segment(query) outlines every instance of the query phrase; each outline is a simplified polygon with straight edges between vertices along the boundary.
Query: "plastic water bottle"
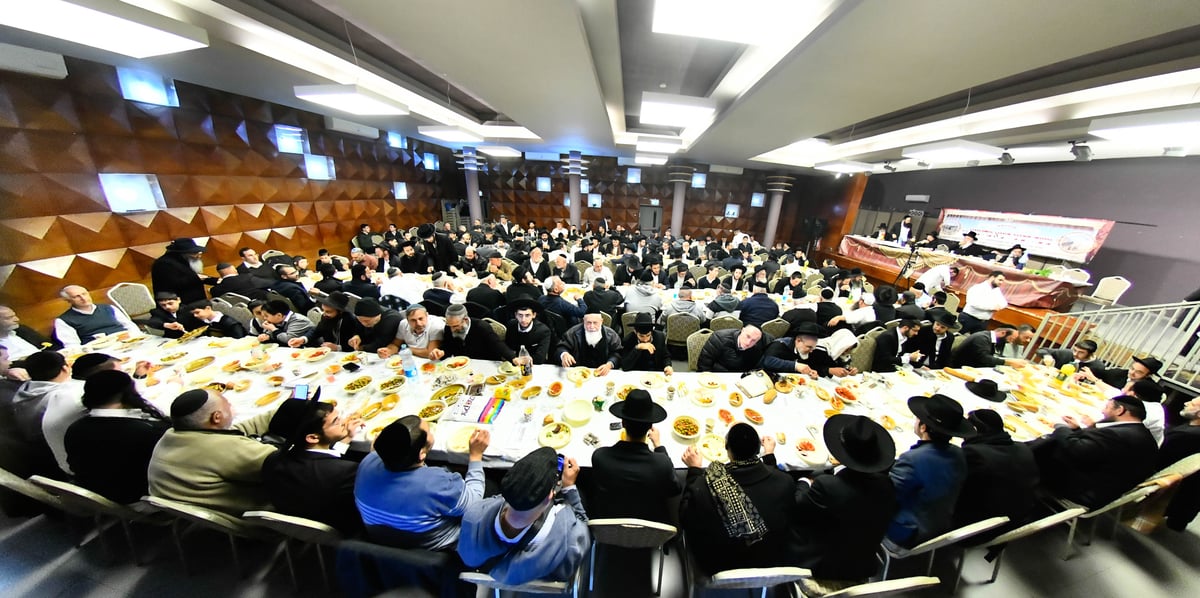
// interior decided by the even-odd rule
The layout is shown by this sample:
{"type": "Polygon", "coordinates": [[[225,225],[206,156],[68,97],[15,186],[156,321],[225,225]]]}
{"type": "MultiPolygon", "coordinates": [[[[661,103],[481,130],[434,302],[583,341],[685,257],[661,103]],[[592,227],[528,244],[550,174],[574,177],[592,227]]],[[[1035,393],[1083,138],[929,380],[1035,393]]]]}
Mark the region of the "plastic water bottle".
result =
{"type": "Polygon", "coordinates": [[[532,361],[530,353],[527,350],[525,345],[521,345],[518,355],[521,361],[520,370],[522,379],[526,381],[530,380],[532,376],[532,361]]]}
{"type": "Polygon", "coordinates": [[[399,353],[405,377],[411,380],[416,378],[417,374],[417,370],[412,352],[406,344],[401,346],[399,353]]]}

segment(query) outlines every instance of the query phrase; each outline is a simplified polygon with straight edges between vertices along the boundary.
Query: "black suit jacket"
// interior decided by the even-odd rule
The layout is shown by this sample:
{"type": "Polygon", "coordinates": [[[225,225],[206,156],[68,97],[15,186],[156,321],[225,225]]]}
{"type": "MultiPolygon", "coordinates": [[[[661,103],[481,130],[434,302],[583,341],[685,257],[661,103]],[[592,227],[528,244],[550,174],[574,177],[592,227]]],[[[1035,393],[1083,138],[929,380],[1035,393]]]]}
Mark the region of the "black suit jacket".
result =
{"type": "Polygon", "coordinates": [[[1065,427],[1056,428],[1051,435],[1029,442],[1036,458],[1043,485],[1057,496],[1064,497],[1091,509],[1107,504],[1142,481],[1155,471],[1158,449],[1152,434],[1139,421],[1102,427],[1094,427],[1075,430],[1065,427]]]}
{"type": "Polygon", "coordinates": [[[146,323],[147,327],[158,329],[163,331],[163,336],[167,338],[180,338],[184,333],[184,331],[165,329],[164,325],[170,323],[178,323],[183,325],[185,331],[194,330],[203,324],[189,313],[185,312],[183,306],[176,314],[171,314],[160,308],[156,307],[149,312],[149,319],[146,323]]]}
{"type": "Polygon", "coordinates": [[[631,332],[623,339],[622,354],[620,365],[621,369],[627,371],[663,371],[672,362],[666,342],[666,335],[662,332],[653,329],[651,341],[655,348],[654,354],[636,348],[638,341],[635,333],[631,332]]]}
{"type": "Polygon", "coordinates": [[[985,330],[973,333],[952,353],[951,362],[953,367],[971,366],[975,367],[986,368],[1004,364],[1005,360],[997,355],[990,331],[985,330]]]}
{"type": "Polygon", "coordinates": [[[871,370],[875,372],[895,372],[902,360],[898,357],[901,347],[896,329],[891,329],[883,332],[876,337],[876,345],[871,370]]]}
{"type": "Polygon", "coordinates": [[[586,292],[583,298],[585,303],[589,309],[595,309],[607,313],[615,319],[620,309],[624,302],[624,299],[620,292],[610,288],[602,291],[591,290],[586,292]]]}
{"type": "Polygon", "coordinates": [[[746,372],[757,368],[767,348],[774,339],[770,334],[762,331],[760,341],[755,345],[744,351],[737,349],[737,338],[740,333],[741,329],[727,329],[714,332],[706,342],[698,359],[698,371],[727,372],[746,372]]]}
{"type": "Polygon", "coordinates": [[[491,326],[481,320],[471,318],[468,332],[465,338],[460,339],[452,335],[448,327],[444,332],[440,347],[447,356],[466,356],[476,359],[481,359],[495,361],[510,361],[517,354],[508,347],[503,340],[499,339],[491,326]]]}
{"type": "Polygon", "coordinates": [[[378,322],[371,328],[362,327],[360,334],[361,342],[359,350],[373,353],[382,347],[386,347],[393,342],[396,337],[399,327],[404,320],[404,316],[398,312],[389,309],[385,309],[378,322]]]}
{"type": "Polygon", "coordinates": [[[535,279],[539,281],[544,281],[550,277],[551,273],[551,268],[548,260],[543,259],[536,267],[528,260],[521,264],[524,268],[532,273],[535,279]]]}
{"type": "Polygon", "coordinates": [[[466,293],[466,301],[477,303],[483,305],[493,311],[497,308],[505,304],[505,297],[503,293],[486,285],[480,284],[466,293]]]}
{"type": "MultiPolygon", "coordinates": [[[[1168,429],[1164,435],[1164,441],[1160,449],[1157,468],[1161,469],[1191,455],[1200,453],[1200,427],[1185,424],[1168,429]]],[[[1182,481],[1176,494],[1168,506],[1166,513],[1169,526],[1173,529],[1183,529],[1200,511],[1200,476],[1192,475],[1182,481]]]]}
{"type": "Polygon", "coordinates": [[[940,343],[931,326],[924,326],[914,338],[908,340],[904,346],[904,352],[920,351],[923,355],[914,366],[926,366],[932,369],[940,369],[950,365],[955,334],[948,331],[940,343]]]}
{"type": "Polygon", "coordinates": [[[895,317],[902,319],[911,319],[919,322],[925,319],[925,311],[914,303],[908,303],[895,308],[895,317]]]}
{"type": "Polygon", "coordinates": [[[217,283],[215,278],[200,278],[191,268],[182,254],[168,253],[154,260],[151,271],[152,288],[155,293],[166,291],[172,291],[178,294],[183,305],[207,298],[204,285],[217,283]]]}
{"type": "Polygon", "coordinates": [[[680,507],[681,524],[687,535],[688,547],[695,557],[699,567],[709,574],[725,570],[750,567],[767,567],[789,564],[784,550],[795,511],[794,484],[790,476],[776,469],[773,454],[764,459],[769,463],[758,463],[732,469],[729,473],[742,488],[766,524],[768,530],[765,539],[747,547],[742,540],[732,540],[727,536],[713,497],[706,482],[703,468],[688,468],[687,485],[680,507]]]}
{"type": "MultiPolygon", "coordinates": [[[[1008,516],[1011,521],[1009,529],[1021,526],[1035,504],[1035,489],[1038,483],[1038,468],[1031,449],[1023,443],[1014,443],[1007,433],[983,435],[964,441],[962,448],[967,461],[967,476],[962,486],[954,512],[955,528],[993,517],[1008,516]]],[[[1002,532],[997,530],[992,537],[1002,532]]]]}
{"type": "Polygon", "coordinates": [[[815,578],[842,580],[861,580],[870,577],[878,568],[875,554],[891,520],[898,508],[894,487],[887,473],[866,473],[844,469],[835,475],[820,475],[814,478],[811,485],[800,484],[796,493],[796,515],[789,544],[793,564],[812,570],[815,578]]]}
{"type": "Polygon", "coordinates": [[[515,319],[511,319],[506,325],[506,332],[505,343],[516,355],[523,345],[531,356],[535,364],[541,364],[548,363],[550,351],[553,347],[552,332],[549,326],[541,322],[535,320],[529,332],[521,332],[515,319]]]}
{"type": "Polygon", "coordinates": [[[265,286],[259,284],[257,280],[250,274],[239,274],[232,276],[226,276],[210,290],[213,297],[219,297],[224,294],[232,292],[245,296],[251,299],[262,299],[266,297],[265,286]]]}
{"type": "Polygon", "coordinates": [[[262,470],[262,481],[276,510],[284,514],[302,517],[326,523],[348,536],[356,536],[364,528],[354,500],[354,486],[358,464],[353,459],[308,451],[278,451],[265,459],[262,470]]]}
{"type": "Polygon", "coordinates": [[[682,492],[683,487],[665,447],[660,446],[652,451],[642,442],[620,441],[611,446],[598,448],[593,454],[591,470],[587,471],[584,497],[589,518],[638,518],[670,524],[669,500],[682,492]]]}

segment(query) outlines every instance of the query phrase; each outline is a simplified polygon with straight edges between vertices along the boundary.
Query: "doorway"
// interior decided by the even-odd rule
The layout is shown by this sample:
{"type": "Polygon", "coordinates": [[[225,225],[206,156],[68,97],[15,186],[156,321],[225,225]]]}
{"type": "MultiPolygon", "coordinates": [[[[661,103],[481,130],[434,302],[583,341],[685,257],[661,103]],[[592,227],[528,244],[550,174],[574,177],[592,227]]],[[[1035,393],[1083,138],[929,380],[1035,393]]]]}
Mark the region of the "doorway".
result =
{"type": "Polygon", "coordinates": [[[649,235],[655,232],[660,232],[662,227],[662,207],[658,206],[642,205],[639,211],[639,229],[642,234],[649,235]]]}

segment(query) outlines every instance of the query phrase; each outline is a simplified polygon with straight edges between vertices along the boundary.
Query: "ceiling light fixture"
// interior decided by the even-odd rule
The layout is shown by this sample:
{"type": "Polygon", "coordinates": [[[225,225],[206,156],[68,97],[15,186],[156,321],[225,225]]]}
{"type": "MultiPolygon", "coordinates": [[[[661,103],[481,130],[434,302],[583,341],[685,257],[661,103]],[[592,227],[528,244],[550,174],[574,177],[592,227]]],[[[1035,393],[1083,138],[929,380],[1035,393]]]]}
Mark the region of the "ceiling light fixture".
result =
{"type": "Polygon", "coordinates": [[[34,2],[21,2],[19,6],[6,6],[0,13],[0,24],[109,51],[136,58],[143,58],[207,47],[209,42],[206,30],[117,0],[38,0],[34,2]]]}
{"type": "Polygon", "coordinates": [[[716,102],[706,97],[687,96],[654,92],[643,92],[638,119],[641,124],[657,125],[677,127],[687,127],[711,120],[716,110],[716,102]]]}
{"type": "Polygon", "coordinates": [[[663,165],[667,163],[669,156],[665,155],[657,154],[639,153],[635,155],[635,163],[642,165],[663,165]]]}
{"type": "Polygon", "coordinates": [[[1186,157],[1188,154],[1188,148],[1180,146],[1173,146],[1163,148],[1163,157],[1186,157]]]}
{"type": "Polygon", "coordinates": [[[868,163],[846,160],[839,160],[817,164],[813,168],[820,170],[842,174],[851,174],[871,171],[874,167],[868,163]]]}
{"type": "Polygon", "coordinates": [[[891,161],[887,161],[883,166],[884,169],[890,172],[895,172],[897,169],[897,167],[892,165],[891,161]]]}
{"type": "Polygon", "coordinates": [[[1200,137],[1200,109],[1183,109],[1095,119],[1090,122],[1089,134],[1101,138],[1128,143],[1164,147],[1188,146],[1195,144],[1200,137]]]}
{"type": "Polygon", "coordinates": [[[813,5],[818,3],[789,0],[740,0],[736,3],[725,0],[655,0],[652,25],[652,32],[726,41],[750,45],[769,44],[786,30],[818,12],[813,5]]]}
{"type": "Polygon", "coordinates": [[[425,136],[453,143],[476,143],[484,141],[484,138],[472,132],[457,126],[418,126],[418,133],[425,136]]]}
{"type": "Polygon", "coordinates": [[[410,113],[407,107],[355,84],[329,84],[327,85],[314,85],[294,86],[294,94],[298,98],[345,112],[357,115],[406,115],[410,113]]]}
{"type": "Polygon", "coordinates": [[[639,136],[637,141],[636,148],[638,152],[647,152],[665,154],[674,153],[682,149],[682,139],[675,137],[639,136]]]}
{"type": "Polygon", "coordinates": [[[961,139],[948,140],[904,148],[901,152],[903,156],[933,163],[949,163],[966,162],[972,160],[995,159],[999,158],[1003,152],[1001,148],[961,139]]]}
{"type": "Polygon", "coordinates": [[[482,145],[477,147],[478,151],[493,157],[500,158],[518,158],[522,156],[522,152],[512,147],[505,146],[482,145]]]}
{"type": "Polygon", "coordinates": [[[1085,145],[1080,142],[1073,142],[1071,144],[1071,148],[1070,153],[1076,157],[1074,161],[1081,162],[1091,162],[1093,155],[1092,149],[1089,146],[1085,145]]]}
{"type": "Polygon", "coordinates": [[[1015,160],[1011,154],[1007,151],[1006,147],[1005,150],[998,159],[1002,165],[1009,165],[1014,164],[1015,160]]]}

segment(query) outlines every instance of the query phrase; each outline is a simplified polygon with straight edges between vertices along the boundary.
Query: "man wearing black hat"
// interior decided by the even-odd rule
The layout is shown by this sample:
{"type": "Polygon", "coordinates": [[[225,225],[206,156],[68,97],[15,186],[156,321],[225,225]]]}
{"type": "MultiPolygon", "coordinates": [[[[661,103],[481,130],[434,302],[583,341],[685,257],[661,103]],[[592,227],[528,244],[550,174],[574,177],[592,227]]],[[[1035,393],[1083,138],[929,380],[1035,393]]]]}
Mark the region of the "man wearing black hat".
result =
{"type": "Polygon", "coordinates": [[[839,580],[861,580],[872,576],[879,567],[875,555],[890,522],[898,508],[892,483],[887,473],[895,458],[895,446],[891,436],[883,427],[864,416],[837,414],[826,420],[823,433],[824,443],[830,453],[842,466],[833,475],[823,474],[809,480],[802,478],[796,494],[796,512],[789,545],[790,563],[812,570],[814,578],[839,580]]]}
{"type": "Polygon", "coordinates": [[[201,255],[207,249],[197,244],[190,238],[180,238],[172,241],[166,248],[166,253],[155,260],[151,269],[152,290],[156,293],[167,292],[176,293],[184,303],[206,298],[204,284],[212,285],[217,283],[216,278],[204,276],[201,255]]]}
{"type": "Polygon", "coordinates": [[[525,299],[538,300],[543,294],[543,290],[541,286],[537,284],[532,272],[521,265],[511,271],[513,277],[511,283],[505,292],[506,302],[512,303],[520,299],[525,299]]]}
{"type": "Polygon", "coordinates": [[[575,458],[565,457],[560,468],[554,449],[540,447],[516,462],[501,481],[501,495],[489,497],[469,507],[463,517],[458,553],[468,567],[482,567],[490,576],[503,583],[517,585],[535,580],[566,581],[572,578],[586,554],[589,542],[588,519],[575,484],[579,470],[575,458]]]}
{"type": "Polygon", "coordinates": [[[698,371],[723,372],[748,372],[758,367],[767,348],[774,338],[756,327],[749,324],[739,329],[735,328],[716,331],[707,340],[698,359],[698,371]]]}
{"type": "Polygon", "coordinates": [[[668,506],[671,497],[678,496],[683,488],[665,447],[660,444],[659,431],[653,426],[667,418],[666,410],[652,400],[648,391],[636,389],[629,392],[625,400],[614,403],[609,409],[610,413],[621,420],[624,431],[624,438],[611,446],[596,449],[592,456],[592,465],[584,484],[587,489],[588,510],[591,518],[635,518],[672,524],[668,506]],[[653,446],[653,451],[647,445],[647,441],[653,446]]]}
{"type": "Polygon", "coordinates": [[[180,338],[185,332],[198,328],[202,324],[186,310],[181,310],[181,298],[177,293],[168,291],[159,291],[154,294],[157,306],[149,311],[149,318],[146,322],[146,327],[161,330],[165,338],[180,338]]]}
{"type": "Polygon", "coordinates": [[[426,223],[418,227],[417,235],[422,241],[424,245],[424,253],[429,259],[434,270],[449,273],[458,261],[458,255],[453,246],[452,242],[446,235],[436,232],[432,224],[426,223]]]}
{"type": "Polygon", "coordinates": [[[190,303],[183,308],[202,325],[208,327],[206,334],[212,336],[220,336],[230,338],[241,338],[247,335],[246,328],[241,322],[234,318],[214,309],[211,300],[204,299],[190,303]]]}
{"type": "Polygon", "coordinates": [[[1090,369],[1083,370],[1080,378],[1103,382],[1114,388],[1127,393],[1132,388],[1132,384],[1140,380],[1153,380],[1163,365],[1161,361],[1151,356],[1142,357],[1134,355],[1129,369],[1115,368],[1107,368],[1097,372],[1090,369]]]}
{"type": "Polygon", "coordinates": [[[614,321],[618,320],[624,301],[623,295],[618,291],[610,287],[611,279],[600,277],[593,280],[592,289],[584,294],[583,299],[589,311],[602,312],[607,313],[614,321]]]}
{"type": "Polygon", "coordinates": [[[542,311],[543,307],[540,303],[527,299],[520,299],[508,306],[514,317],[506,324],[505,344],[515,353],[519,354],[520,348],[524,347],[529,352],[534,364],[543,364],[549,362],[549,355],[552,348],[552,331],[546,324],[537,320],[537,315],[542,311]]]}
{"type": "Polygon", "coordinates": [[[445,328],[440,349],[446,356],[463,356],[494,361],[513,361],[516,357],[516,352],[509,348],[496,334],[493,328],[487,323],[470,318],[464,304],[452,304],[447,308],[445,318],[445,328]]]}
{"type": "MultiPolygon", "coordinates": [[[[1024,522],[1036,504],[1035,491],[1039,480],[1037,464],[1032,451],[1025,443],[1014,442],[1005,430],[1002,418],[995,410],[981,409],[970,412],[968,420],[978,434],[963,441],[962,448],[967,464],[967,473],[955,507],[953,527],[957,528],[993,517],[1006,516],[1011,519],[1006,530],[1018,527],[1024,522]]],[[[1003,532],[1003,528],[992,532],[993,537],[1003,532]]]]}
{"type": "Polygon", "coordinates": [[[513,274],[514,266],[510,263],[504,261],[500,252],[496,248],[485,250],[488,263],[486,267],[486,271],[492,274],[498,279],[502,281],[512,281],[514,278],[513,274]]]}
{"type": "Polygon", "coordinates": [[[328,524],[347,536],[354,536],[364,527],[355,504],[354,487],[359,462],[366,454],[353,450],[344,455],[333,449],[334,444],[348,439],[362,424],[357,415],[346,417],[330,403],[297,400],[299,409],[295,431],[289,435],[287,447],[272,454],[263,462],[262,479],[275,510],[283,514],[301,517],[328,524]]]}
{"type": "Polygon", "coordinates": [[[902,351],[910,353],[919,352],[919,358],[909,362],[915,367],[926,367],[932,369],[941,369],[950,365],[955,336],[954,331],[958,329],[957,319],[955,315],[944,311],[937,314],[931,326],[922,326],[916,336],[904,343],[902,351]]]}
{"type": "Polygon", "coordinates": [[[580,366],[594,368],[597,376],[605,375],[620,362],[621,354],[621,340],[617,333],[609,327],[603,325],[603,319],[599,312],[588,312],[583,318],[582,323],[569,329],[559,341],[555,354],[557,361],[564,367],[580,366]]]}
{"type": "Polygon", "coordinates": [[[633,326],[633,331],[627,334],[623,342],[620,365],[623,371],[662,371],[668,376],[672,374],[671,358],[667,347],[665,334],[654,329],[653,317],[649,313],[641,312],[637,314],[633,326]]]}
{"type": "Polygon", "coordinates": [[[1155,472],[1158,449],[1153,436],[1142,423],[1145,417],[1145,404],[1135,396],[1121,395],[1108,400],[1102,410],[1102,419],[1096,423],[1087,417],[1077,420],[1069,415],[1063,418],[1065,425],[1058,425],[1050,435],[1029,442],[1037,461],[1043,486],[1056,496],[1068,499],[1090,509],[1108,504],[1155,472]]]}
{"type": "Polygon", "coordinates": [[[149,493],[153,496],[195,504],[218,510],[237,517],[246,511],[271,507],[266,491],[261,482],[262,464],[277,448],[250,437],[267,433],[274,413],[269,411],[234,425],[233,406],[221,393],[195,388],[180,394],[172,403],[170,412],[173,428],[165,433],[155,447],[148,468],[149,493]]]}
{"type": "Polygon", "coordinates": [[[620,265],[614,265],[615,269],[613,285],[618,286],[622,286],[636,283],[641,280],[642,270],[641,260],[632,254],[626,256],[620,265]]]}
{"type": "Polygon", "coordinates": [[[469,507],[479,503],[483,499],[484,481],[482,456],[490,441],[490,432],[481,428],[473,431],[468,442],[468,463],[465,482],[459,475],[441,467],[427,467],[425,460],[435,441],[429,423],[409,414],[390,424],[375,439],[374,451],[365,458],[359,468],[354,490],[355,499],[369,538],[373,541],[404,548],[420,548],[430,550],[451,550],[460,538],[460,521],[469,507]]]}
{"type": "Polygon", "coordinates": [[[964,234],[960,243],[955,247],[951,249],[951,253],[964,256],[980,257],[989,251],[976,244],[977,239],[977,235],[973,230],[964,234]]]}
{"type": "Polygon", "coordinates": [[[920,321],[906,319],[901,321],[892,329],[884,332],[876,337],[876,345],[870,370],[876,372],[895,372],[900,365],[916,364],[924,356],[919,349],[911,349],[909,344],[919,333],[922,328],[920,321]]]}
{"type": "Polygon", "coordinates": [[[724,286],[732,292],[741,291],[748,291],[751,289],[750,284],[750,279],[744,276],[746,268],[740,261],[732,266],[732,268],[726,268],[731,274],[722,281],[722,286],[724,286]]]}
{"type": "Polygon", "coordinates": [[[306,343],[310,346],[322,346],[335,351],[351,351],[356,350],[348,343],[351,339],[359,336],[362,332],[362,326],[355,316],[349,309],[349,298],[344,292],[336,291],[326,297],[318,297],[317,301],[323,315],[306,343]]]}
{"type": "Polygon", "coordinates": [[[744,422],[731,427],[725,438],[729,463],[714,462],[702,469],[703,459],[694,446],[689,446],[681,458],[688,467],[686,487],[680,507],[681,525],[687,534],[689,547],[701,569],[708,574],[731,569],[750,567],[770,567],[787,563],[786,544],[793,517],[795,486],[790,476],[775,468],[775,439],[769,435],[761,438],[753,427],[744,422]],[[759,459],[760,447],[765,455],[759,459]]]}
{"type": "Polygon", "coordinates": [[[761,366],[765,371],[783,373],[797,373],[809,376],[813,379],[830,375],[830,368],[835,368],[838,364],[818,342],[819,328],[815,323],[803,322],[797,326],[795,335],[774,340],[767,347],[762,359],[761,366]]]}
{"type": "Polygon", "coordinates": [[[900,547],[911,547],[951,529],[953,512],[966,472],[966,461],[962,449],[949,443],[952,437],[970,438],[977,433],[964,417],[961,405],[953,399],[941,394],[935,394],[929,397],[915,396],[908,400],[908,407],[916,417],[915,432],[920,441],[897,459],[890,472],[900,508],[889,526],[885,541],[900,547]]]}
{"type": "Polygon", "coordinates": [[[404,318],[401,314],[393,310],[384,308],[375,301],[368,299],[362,299],[356,305],[354,314],[361,326],[361,332],[347,340],[347,344],[355,351],[376,352],[392,343],[404,318]]]}
{"type": "Polygon", "coordinates": [[[1001,265],[1020,270],[1024,269],[1028,259],[1024,248],[1019,244],[1012,246],[1006,255],[996,262],[1001,265]]]}

